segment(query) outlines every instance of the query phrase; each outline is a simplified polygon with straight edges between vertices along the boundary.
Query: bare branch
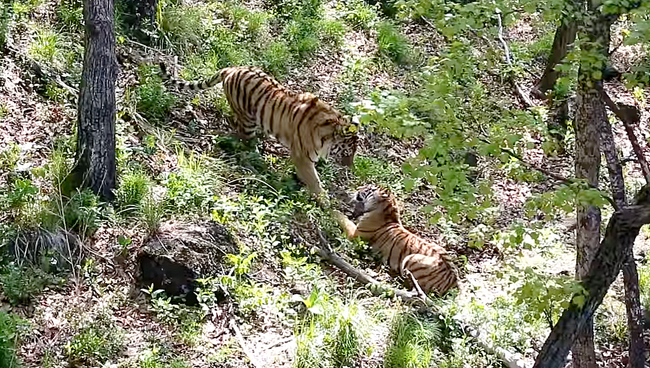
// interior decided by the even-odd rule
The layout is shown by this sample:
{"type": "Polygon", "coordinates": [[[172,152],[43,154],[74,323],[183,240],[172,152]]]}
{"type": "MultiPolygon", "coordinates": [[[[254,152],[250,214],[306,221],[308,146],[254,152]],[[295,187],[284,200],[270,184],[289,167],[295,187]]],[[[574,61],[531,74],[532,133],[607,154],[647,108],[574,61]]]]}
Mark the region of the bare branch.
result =
{"type": "MultiPolygon", "coordinates": [[[[510,66],[512,66],[512,62],[509,49],[503,37],[503,29],[501,16],[501,12],[497,10],[498,30],[498,37],[503,47],[505,55],[506,63],[510,66]]],[[[527,107],[531,107],[536,106],[529,97],[525,94],[520,86],[516,81],[512,73],[508,73],[510,74],[510,80],[514,87],[518,95],[527,107]]]]}
{"type": "Polygon", "coordinates": [[[618,119],[622,121],[629,139],[642,170],[646,183],[650,183],[650,168],[634,132],[633,126],[639,124],[640,114],[637,108],[631,107],[627,107],[627,109],[623,109],[618,104],[614,102],[604,90],[601,90],[602,96],[607,107],[616,115],[618,119]]]}

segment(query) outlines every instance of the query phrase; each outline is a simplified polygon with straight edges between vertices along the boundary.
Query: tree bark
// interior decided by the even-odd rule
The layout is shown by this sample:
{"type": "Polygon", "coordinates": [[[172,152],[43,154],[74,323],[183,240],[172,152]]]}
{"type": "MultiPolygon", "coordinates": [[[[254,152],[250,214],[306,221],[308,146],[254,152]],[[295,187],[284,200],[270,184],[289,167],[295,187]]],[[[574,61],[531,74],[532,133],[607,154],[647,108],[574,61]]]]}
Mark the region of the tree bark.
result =
{"type": "Polygon", "coordinates": [[[646,185],[636,196],[635,205],[626,207],[615,212],[610,219],[604,238],[581,284],[586,291],[585,301],[582,306],[572,303],[568,309],[564,311],[560,319],[551,332],[537,357],[534,368],[559,368],[564,367],[567,356],[573,342],[601,303],[611,284],[616,278],[625,260],[625,253],[633,248],[635,238],[644,224],[650,223],[650,186],[646,185]]]}
{"type": "Polygon", "coordinates": [[[85,42],[85,52],[78,111],[77,163],[73,173],[76,184],[83,187],[88,187],[105,200],[113,200],[116,181],[115,137],[115,115],[116,111],[115,88],[117,73],[117,63],[115,55],[114,16],[114,0],[84,0],[85,42]]]}
{"type": "MultiPolygon", "coordinates": [[[[587,179],[590,185],[597,186],[600,163],[600,131],[603,124],[607,124],[606,108],[601,97],[602,81],[596,72],[602,70],[603,64],[607,57],[610,23],[606,22],[598,14],[597,6],[590,3],[589,10],[592,16],[583,20],[582,30],[587,38],[582,46],[582,52],[593,54],[593,59],[602,56],[604,60],[596,59],[581,64],[578,77],[577,110],[575,121],[576,141],[576,177],[587,179]]],[[[577,225],[576,246],[577,250],[576,269],[576,278],[581,281],[588,272],[591,262],[600,244],[600,212],[599,208],[586,204],[578,203],[577,210],[577,225]]],[[[573,368],[597,368],[593,337],[593,319],[588,317],[578,332],[572,348],[573,368]]]]}
{"type": "MultiPolygon", "coordinates": [[[[623,272],[625,289],[625,301],[628,320],[628,326],[630,342],[629,348],[630,368],[643,368],[645,359],[644,355],[643,328],[642,323],[643,313],[640,301],[639,282],[637,269],[632,249],[627,249],[624,256],[623,272]]],[[[625,188],[621,164],[618,156],[611,126],[607,120],[600,121],[601,129],[601,141],[608,167],[609,176],[612,195],[618,209],[625,207],[627,203],[625,192],[625,188]]]]}
{"type": "Polygon", "coordinates": [[[553,88],[560,74],[556,69],[555,71],[556,66],[561,63],[571,49],[576,38],[577,30],[577,22],[572,19],[565,18],[557,29],[555,35],[551,52],[545,68],[545,70],[536,87],[538,91],[543,94],[553,88]]]}
{"type": "MultiPolygon", "coordinates": [[[[643,368],[645,359],[645,348],[643,338],[643,312],[640,301],[639,282],[637,269],[632,249],[626,249],[624,256],[623,273],[624,279],[626,312],[627,310],[629,337],[630,343],[629,348],[630,368],[643,368]]],[[[609,123],[606,119],[600,122],[601,130],[601,140],[608,167],[612,195],[617,207],[622,208],[627,205],[624,180],[620,161],[617,152],[613,132],[609,123]]],[[[608,98],[603,90],[601,90],[604,101],[608,98]]]]}
{"type": "MultiPolygon", "coordinates": [[[[592,186],[597,186],[600,161],[599,134],[597,122],[606,117],[603,103],[597,91],[589,88],[584,82],[577,93],[578,107],[575,124],[576,136],[576,177],[586,179],[592,186]]],[[[597,207],[579,203],[577,209],[577,223],[576,246],[577,250],[576,269],[576,278],[581,281],[588,271],[591,261],[600,243],[600,211],[597,207]]],[[[596,368],[593,337],[593,320],[588,317],[577,336],[572,350],[573,368],[596,368]]]]}

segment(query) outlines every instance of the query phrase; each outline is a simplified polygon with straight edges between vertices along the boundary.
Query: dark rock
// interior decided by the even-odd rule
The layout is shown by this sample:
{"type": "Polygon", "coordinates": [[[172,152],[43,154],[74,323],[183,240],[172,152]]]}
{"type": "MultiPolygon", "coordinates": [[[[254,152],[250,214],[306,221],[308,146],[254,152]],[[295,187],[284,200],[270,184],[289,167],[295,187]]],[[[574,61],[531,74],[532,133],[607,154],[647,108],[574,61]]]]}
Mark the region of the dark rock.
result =
{"type": "MultiPolygon", "coordinates": [[[[198,303],[195,291],[197,287],[196,279],[224,274],[223,259],[227,253],[237,253],[237,247],[231,234],[224,226],[212,221],[206,221],[194,223],[185,223],[173,221],[161,224],[157,233],[151,236],[146,242],[138,257],[140,269],[139,279],[143,287],[148,288],[153,284],[154,289],[163,289],[168,296],[178,297],[190,305],[198,303]]],[[[217,291],[217,299],[222,300],[226,295],[221,291],[217,291]]]]}
{"type": "Polygon", "coordinates": [[[190,269],[164,256],[154,256],[146,254],[142,254],[139,258],[140,269],[141,273],[141,280],[144,285],[149,286],[153,285],[154,290],[163,289],[168,296],[179,297],[189,305],[197,305],[197,297],[195,292],[197,285],[196,281],[197,275],[190,269]]]}

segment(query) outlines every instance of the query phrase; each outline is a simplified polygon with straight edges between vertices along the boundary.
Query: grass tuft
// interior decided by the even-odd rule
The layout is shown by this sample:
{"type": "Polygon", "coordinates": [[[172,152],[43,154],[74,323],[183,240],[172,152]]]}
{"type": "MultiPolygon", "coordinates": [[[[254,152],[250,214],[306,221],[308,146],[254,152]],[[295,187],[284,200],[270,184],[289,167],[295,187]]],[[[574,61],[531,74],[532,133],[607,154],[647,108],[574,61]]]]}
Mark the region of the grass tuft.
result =
{"type": "Polygon", "coordinates": [[[389,368],[422,368],[429,367],[435,347],[440,341],[442,335],[440,326],[436,322],[421,319],[414,313],[409,312],[398,314],[393,318],[390,337],[390,342],[386,350],[384,367],[389,368]]]}

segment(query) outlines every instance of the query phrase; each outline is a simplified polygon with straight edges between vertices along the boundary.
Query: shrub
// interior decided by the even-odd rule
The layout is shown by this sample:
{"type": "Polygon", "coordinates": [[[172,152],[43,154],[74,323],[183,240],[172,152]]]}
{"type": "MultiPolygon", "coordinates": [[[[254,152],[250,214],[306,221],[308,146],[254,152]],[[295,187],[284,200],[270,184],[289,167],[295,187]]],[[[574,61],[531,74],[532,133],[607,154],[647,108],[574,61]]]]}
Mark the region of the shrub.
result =
{"type": "Polygon", "coordinates": [[[206,45],[206,41],[212,31],[212,22],[205,22],[204,19],[211,19],[211,13],[208,7],[204,6],[200,6],[174,5],[166,6],[161,2],[163,7],[157,16],[160,30],[167,35],[173,46],[178,47],[181,53],[187,53],[192,50],[202,50],[206,45]]]}
{"type": "Polygon", "coordinates": [[[94,365],[101,365],[121,351],[124,346],[124,332],[114,324],[110,316],[101,314],[97,319],[81,329],[68,343],[65,347],[66,354],[71,362],[76,363],[86,363],[94,365]]]}
{"type": "Polygon", "coordinates": [[[398,29],[392,22],[384,21],[378,24],[377,33],[378,51],[380,56],[388,58],[398,64],[404,64],[409,62],[411,45],[410,45],[408,40],[398,29]]]}
{"type": "Polygon", "coordinates": [[[337,48],[343,44],[343,38],[347,30],[345,26],[342,22],[335,20],[328,19],[324,19],[319,22],[318,27],[321,33],[322,40],[328,43],[337,48]]]}
{"type": "Polygon", "coordinates": [[[2,284],[2,289],[4,294],[12,305],[24,304],[29,302],[32,298],[41,293],[45,287],[56,283],[57,279],[53,276],[46,273],[40,269],[32,267],[23,268],[11,262],[4,268],[0,274],[0,281],[2,284]]]}
{"type": "Polygon", "coordinates": [[[282,40],[278,40],[271,43],[264,51],[262,55],[262,62],[266,70],[267,70],[277,78],[279,78],[287,73],[288,67],[292,60],[292,55],[289,47],[286,42],[282,40]]]}
{"type": "Polygon", "coordinates": [[[61,23],[72,32],[78,32],[82,31],[83,27],[83,2],[80,0],[62,0],[58,7],[56,12],[59,23],[61,23]]]}
{"type": "Polygon", "coordinates": [[[99,200],[89,187],[80,191],[78,189],[73,195],[69,202],[64,206],[63,213],[64,217],[63,228],[72,229],[76,231],[82,236],[91,236],[101,225],[101,212],[99,206],[99,200]]]}
{"type": "Polygon", "coordinates": [[[171,213],[179,214],[196,213],[196,212],[203,213],[209,209],[214,200],[215,194],[221,184],[221,178],[218,176],[222,169],[220,161],[214,161],[216,168],[207,168],[208,159],[204,157],[197,158],[192,155],[187,157],[181,152],[178,157],[179,163],[179,171],[165,174],[162,182],[165,186],[167,190],[164,200],[165,209],[171,213]]]}
{"type": "Polygon", "coordinates": [[[148,66],[141,66],[139,72],[141,83],[137,88],[136,92],[137,98],[137,108],[143,117],[154,122],[163,122],[168,115],[176,101],[175,96],[165,91],[160,77],[157,73],[156,67],[148,66]]]}
{"type": "Polygon", "coordinates": [[[355,29],[369,30],[369,29],[373,28],[378,18],[377,9],[377,5],[370,5],[362,0],[354,0],[347,3],[347,9],[343,10],[341,18],[345,20],[349,25],[355,29]]]}

